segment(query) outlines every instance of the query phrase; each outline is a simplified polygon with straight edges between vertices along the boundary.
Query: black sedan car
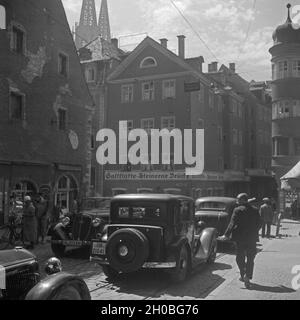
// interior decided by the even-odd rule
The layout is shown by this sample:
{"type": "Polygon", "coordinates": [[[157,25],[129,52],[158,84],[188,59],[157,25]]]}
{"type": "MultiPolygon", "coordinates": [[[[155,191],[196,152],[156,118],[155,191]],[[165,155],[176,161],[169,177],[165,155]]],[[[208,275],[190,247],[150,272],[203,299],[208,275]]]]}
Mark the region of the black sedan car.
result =
{"type": "Polygon", "coordinates": [[[195,216],[197,221],[203,221],[206,225],[208,227],[216,228],[219,236],[223,235],[230,221],[233,211],[236,206],[236,199],[228,197],[204,197],[196,200],[195,205],[195,209],[196,211],[195,216]]]}
{"type": "Polygon", "coordinates": [[[48,276],[42,280],[37,258],[31,253],[21,247],[10,250],[4,250],[0,251],[0,301],[3,300],[90,300],[91,298],[87,285],[80,277],[62,272],[62,268],[61,263],[58,259],[54,258],[49,259],[46,264],[45,269],[48,276]]]}

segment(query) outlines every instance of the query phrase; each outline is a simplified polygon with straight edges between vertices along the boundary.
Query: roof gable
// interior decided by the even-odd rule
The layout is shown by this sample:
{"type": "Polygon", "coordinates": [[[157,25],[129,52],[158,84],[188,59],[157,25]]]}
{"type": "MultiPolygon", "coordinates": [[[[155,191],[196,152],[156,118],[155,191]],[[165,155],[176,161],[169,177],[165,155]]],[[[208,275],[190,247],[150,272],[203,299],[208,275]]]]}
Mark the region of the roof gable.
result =
{"type": "Polygon", "coordinates": [[[200,78],[205,77],[201,73],[192,68],[189,64],[172,52],[166,48],[165,48],[151,38],[147,36],[128,56],[116,69],[113,73],[109,76],[108,81],[137,78],[152,75],[168,74],[175,73],[188,72],[192,72],[200,78]],[[146,57],[153,57],[157,62],[157,67],[140,68],[140,64],[146,57]]]}

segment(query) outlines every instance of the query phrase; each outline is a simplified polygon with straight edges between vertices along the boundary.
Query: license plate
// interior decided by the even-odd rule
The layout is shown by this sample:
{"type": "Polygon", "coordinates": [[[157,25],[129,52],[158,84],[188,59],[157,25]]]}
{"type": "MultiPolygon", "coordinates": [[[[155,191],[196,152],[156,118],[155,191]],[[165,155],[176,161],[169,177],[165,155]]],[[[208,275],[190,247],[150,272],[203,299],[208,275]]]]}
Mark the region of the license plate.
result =
{"type": "Polygon", "coordinates": [[[105,255],[106,251],[106,243],[100,242],[94,242],[92,248],[92,255],[105,255]]]}
{"type": "Polygon", "coordinates": [[[65,240],[64,242],[63,240],[63,245],[68,246],[81,247],[83,245],[82,241],[69,240],[65,240]]]}

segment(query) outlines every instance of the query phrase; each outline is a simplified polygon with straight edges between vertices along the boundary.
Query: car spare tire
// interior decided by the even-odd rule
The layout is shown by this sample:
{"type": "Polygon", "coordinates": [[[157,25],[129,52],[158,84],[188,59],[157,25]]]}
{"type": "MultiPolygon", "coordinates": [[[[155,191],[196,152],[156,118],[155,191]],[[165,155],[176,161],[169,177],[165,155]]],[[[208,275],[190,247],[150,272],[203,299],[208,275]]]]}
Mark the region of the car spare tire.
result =
{"type": "Polygon", "coordinates": [[[126,273],[133,272],[139,270],[142,266],[148,257],[149,253],[149,243],[147,237],[143,233],[138,230],[131,228],[126,228],[115,231],[109,238],[107,243],[106,252],[109,264],[114,269],[121,272],[126,273]]]}

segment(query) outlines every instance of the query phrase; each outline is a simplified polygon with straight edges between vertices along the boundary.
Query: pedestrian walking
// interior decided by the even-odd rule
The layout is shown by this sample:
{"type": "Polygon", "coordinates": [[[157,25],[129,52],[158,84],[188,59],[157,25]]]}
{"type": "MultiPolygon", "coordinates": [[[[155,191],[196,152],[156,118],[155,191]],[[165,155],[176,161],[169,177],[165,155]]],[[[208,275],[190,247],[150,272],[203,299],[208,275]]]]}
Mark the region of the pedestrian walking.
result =
{"type": "Polygon", "coordinates": [[[263,239],[266,235],[267,239],[271,237],[271,227],[273,220],[274,215],[273,210],[271,204],[271,202],[269,198],[265,198],[264,197],[262,206],[261,206],[259,211],[262,222],[262,235],[263,239]]]}
{"type": "Polygon", "coordinates": [[[41,237],[41,243],[45,245],[45,240],[47,235],[48,215],[48,201],[41,195],[43,194],[39,194],[39,196],[36,202],[35,207],[36,205],[37,225],[37,242],[38,244],[41,237]]]}
{"type": "Polygon", "coordinates": [[[251,285],[250,280],[253,278],[254,264],[255,257],[257,252],[256,247],[256,243],[260,226],[260,220],[259,211],[248,203],[248,196],[245,192],[237,196],[237,202],[238,206],[234,209],[229,225],[224,235],[224,236],[220,238],[225,240],[231,237],[232,240],[236,242],[236,260],[240,273],[240,280],[244,282],[246,288],[250,288],[251,285]]]}
{"type": "Polygon", "coordinates": [[[24,200],[23,217],[23,232],[24,242],[28,242],[30,244],[26,246],[26,249],[34,249],[34,245],[36,241],[37,237],[37,228],[36,211],[30,196],[25,196],[24,200]]]}

